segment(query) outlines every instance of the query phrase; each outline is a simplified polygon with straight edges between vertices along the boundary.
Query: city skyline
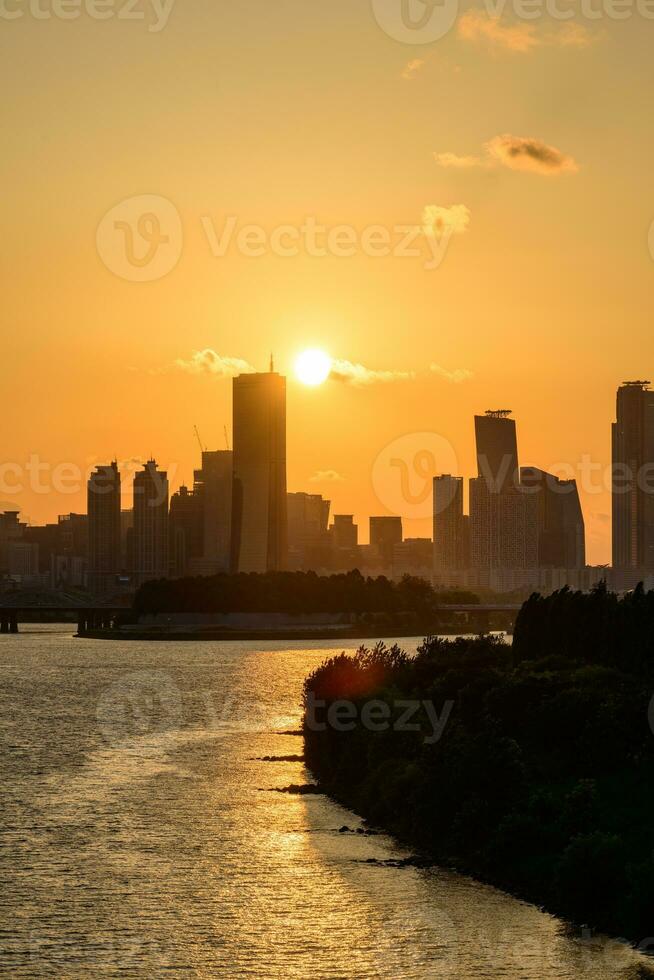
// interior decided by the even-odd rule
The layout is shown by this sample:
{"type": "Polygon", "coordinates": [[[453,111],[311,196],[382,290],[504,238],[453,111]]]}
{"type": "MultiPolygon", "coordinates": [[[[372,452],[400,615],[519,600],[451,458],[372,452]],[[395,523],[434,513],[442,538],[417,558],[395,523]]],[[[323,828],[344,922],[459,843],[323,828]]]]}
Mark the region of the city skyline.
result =
{"type": "MultiPolygon", "coordinates": [[[[9,462],[4,488],[13,492],[0,494],[0,510],[19,510],[22,519],[34,524],[52,522],[62,513],[81,513],[84,509],[87,474],[117,457],[124,485],[123,499],[128,505],[131,493],[130,476],[154,454],[169,474],[171,494],[193,483],[191,477],[196,467],[195,439],[192,426],[186,433],[185,463],[169,459],[158,449],[141,457],[131,456],[128,445],[124,454],[111,453],[104,457],[96,453],[87,461],[45,460],[35,452],[34,476],[27,474],[30,468],[30,454],[25,455],[22,462],[9,462]],[[63,494],[52,487],[52,472],[58,468],[76,471],[79,475],[75,492],[68,489],[75,481],[70,479],[63,494]],[[21,480],[24,490],[19,495],[12,491],[21,480]],[[33,482],[39,487],[37,493],[29,486],[33,482]]],[[[364,407],[373,389],[329,381],[324,391],[308,388],[299,382],[292,370],[288,382],[288,485],[290,489],[321,493],[333,501],[333,512],[352,512],[362,528],[361,541],[367,540],[368,516],[378,513],[390,516],[394,513],[376,493],[370,475],[383,444],[378,440],[370,446],[364,445],[351,471],[339,466],[333,454],[321,459],[321,447],[312,446],[312,465],[306,465],[305,458],[293,450],[292,434],[298,426],[297,397],[300,390],[316,401],[331,401],[335,391],[357,401],[353,408],[364,407]],[[355,478],[358,471],[361,483],[355,478]]],[[[537,438],[527,420],[514,411],[521,428],[522,456],[545,470],[578,479],[580,499],[586,523],[588,561],[595,566],[612,562],[610,473],[611,463],[611,429],[605,423],[605,442],[608,454],[598,458],[582,450],[572,459],[534,457],[528,447],[535,444],[537,438]]],[[[467,439],[453,447],[459,474],[468,477],[477,465],[473,432],[467,416],[467,439]]],[[[233,440],[230,405],[226,412],[220,412],[212,419],[199,421],[206,442],[207,433],[214,433],[214,445],[226,438],[233,440]]],[[[193,386],[200,391],[208,380],[218,405],[222,404],[221,389],[231,389],[231,378],[201,375],[193,376],[193,386]]],[[[405,514],[406,531],[417,538],[432,534],[432,514],[426,510],[424,517],[417,519],[405,514]]],[[[463,428],[462,420],[450,413],[447,428],[463,428]]],[[[396,428],[393,433],[401,439],[409,430],[396,428]]],[[[166,429],[161,430],[161,442],[166,443],[166,429]]],[[[148,444],[159,446],[154,436],[148,444]]],[[[424,413],[427,418],[433,414],[427,407],[424,413]]],[[[609,400],[615,401],[615,385],[609,400]]],[[[415,428],[422,432],[424,421],[415,428]]],[[[570,426],[564,435],[570,440],[570,426]]],[[[497,392],[490,402],[497,401],[497,392]]]]}
{"type": "MultiPolygon", "coordinates": [[[[87,483],[87,514],[59,516],[57,525],[28,526],[14,509],[4,508],[0,531],[3,572],[28,578],[46,572],[50,579],[88,584],[92,592],[105,593],[121,583],[131,589],[152,578],[244,571],[314,570],[322,573],[359,568],[369,574],[416,575],[430,579],[439,587],[483,588],[498,592],[563,584],[584,587],[602,568],[587,561],[585,519],[576,479],[563,478],[536,465],[520,466],[516,420],[509,409],[490,409],[474,418],[476,473],[465,477],[436,471],[436,456],[424,450],[430,434],[413,443],[413,465],[427,478],[431,527],[429,535],[416,535],[408,515],[412,499],[411,481],[406,481],[407,460],[390,459],[385,479],[392,478],[400,512],[367,514],[368,542],[352,511],[341,512],[321,493],[287,489],[286,412],[287,377],[275,372],[272,355],[268,372],[246,372],[233,378],[233,450],[225,427],[226,450],[207,450],[195,429],[202,457],[190,489],[183,484],[171,494],[168,473],[152,457],[134,474],[131,509],[123,494],[124,483],[116,460],[96,466],[87,483]],[[88,543],[84,551],[56,544],[72,520],[88,522],[88,543]],[[79,561],[88,556],[88,576],[83,578],[79,561]],[[9,546],[12,559],[6,569],[9,546]]],[[[647,381],[621,383],[617,391],[617,422],[613,422],[612,503],[617,516],[613,530],[614,584],[628,587],[654,571],[648,543],[652,537],[651,496],[640,484],[654,467],[654,403],[647,381]]],[[[306,385],[323,385],[335,367],[322,352],[308,351],[301,361],[306,385]]],[[[389,493],[382,481],[379,497],[389,493]]]]}

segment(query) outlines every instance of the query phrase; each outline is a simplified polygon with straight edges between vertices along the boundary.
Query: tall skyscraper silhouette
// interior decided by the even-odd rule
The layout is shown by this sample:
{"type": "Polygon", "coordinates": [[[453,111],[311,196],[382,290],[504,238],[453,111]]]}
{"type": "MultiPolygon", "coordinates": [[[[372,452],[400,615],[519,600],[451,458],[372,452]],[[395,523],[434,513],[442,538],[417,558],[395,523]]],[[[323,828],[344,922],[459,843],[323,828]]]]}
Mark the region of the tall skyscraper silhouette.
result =
{"type": "Polygon", "coordinates": [[[169,576],[168,504],[169,500],[169,486],[166,472],[158,470],[156,462],[150,459],[144,466],[143,470],[135,474],[134,482],[134,515],[133,538],[134,561],[133,576],[134,584],[139,585],[146,581],[169,576]]]}
{"type": "Polygon", "coordinates": [[[585,526],[576,481],[561,479],[536,467],[521,467],[521,484],[536,496],[538,528],[538,563],[540,568],[579,569],[585,567],[585,526]]]}
{"type": "Polygon", "coordinates": [[[108,465],[98,466],[89,478],[87,486],[88,540],[88,584],[90,592],[97,594],[110,592],[116,585],[121,568],[121,478],[116,461],[108,465]]]}
{"type": "Polygon", "coordinates": [[[283,570],[287,565],[287,492],[286,469],[286,379],[275,372],[271,361],[271,372],[241,375],[233,380],[233,465],[234,471],[232,525],[232,569],[241,572],[262,572],[283,570]]]}
{"type": "Polygon", "coordinates": [[[205,575],[230,571],[231,559],[232,514],[233,498],[233,454],[230,450],[206,451],[202,451],[202,468],[195,472],[195,482],[194,493],[198,496],[201,505],[203,534],[202,555],[205,575]]]}
{"type": "Polygon", "coordinates": [[[489,571],[508,569],[535,569],[538,564],[538,532],[537,503],[534,495],[526,493],[520,482],[515,421],[508,417],[510,413],[504,410],[486,412],[485,416],[475,416],[475,425],[478,477],[470,480],[471,559],[473,567],[489,571]]]}
{"type": "Polygon", "coordinates": [[[440,578],[442,574],[467,568],[469,554],[468,529],[468,520],[463,512],[463,478],[444,474],[433,478],[433,543],[434,571],[440,578]]]}
{"type": "Polygon", "coordinates": [[[613,567],[638,578],[639,573],[654,571],[654,452],[654,394],[646,380],[623,383],[617,390],[616,422],[612,423],[612,516],[613,520],[612,535],[613,567]]]}

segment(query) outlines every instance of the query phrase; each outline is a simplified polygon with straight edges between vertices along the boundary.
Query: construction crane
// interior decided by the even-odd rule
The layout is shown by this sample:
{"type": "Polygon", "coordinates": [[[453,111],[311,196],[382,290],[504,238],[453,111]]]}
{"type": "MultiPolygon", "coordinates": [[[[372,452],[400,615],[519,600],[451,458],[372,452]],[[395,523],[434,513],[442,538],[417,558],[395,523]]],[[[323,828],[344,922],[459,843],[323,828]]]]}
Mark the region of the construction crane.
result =
{"type": "Polygon", "coordinates": [[[231,450],[230,449],[230,446],[227,428],[228,427],[224,426],[224,435],[225,443],[227,451],[231,450]]]}
{"type": "Polygon", "coordinates": [[[201,453],[203,453],[207,451],[205,446],[203,445],[198,428],[195,424],[194,426],[194,430],[198,443],[200,447],[201,453]]]}

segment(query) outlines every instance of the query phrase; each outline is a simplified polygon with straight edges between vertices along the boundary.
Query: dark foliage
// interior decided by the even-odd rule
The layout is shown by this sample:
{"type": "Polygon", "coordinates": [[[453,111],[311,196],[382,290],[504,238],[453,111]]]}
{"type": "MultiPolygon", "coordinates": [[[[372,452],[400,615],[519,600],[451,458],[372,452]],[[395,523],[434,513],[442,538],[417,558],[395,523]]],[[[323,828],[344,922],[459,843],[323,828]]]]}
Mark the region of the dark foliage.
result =
{"type": "Polygon", "coordinates": [[[654,877],[654,742],[649,719],[653,594],[641,590],[621,600],[599,588],[589,596],[564,591],[545,599],[535,595],[522,609],[514,649],[490,637],[451,641],[427,638],[415,659],[382,647],[330,659],[306,681],[305,700],[348,698],[360,706],[373,697],[394,706],[399,699],[431,700],[439,713],[448,699],[455,703],[440,742],[427,744],[425,718],[421,732],[368,731],[358,722],[352,731],[316,730],[305,715],[305,755],[311,771],[327,791],[372,821],[443,862],[488,880],[570,919],[637,941],[654,934],[654,906],[650,895],[654,877]]]}
{"type": "Polygon", "coordinates": [[[324,576],[309,572],[286,572],[259,574],[218,575],[203,577],[158,580],[145,583],[136,594],[133,607],[136,614],[180,613],[218,613],[241,612],[396,614],[405,612],[428,615],[449,602],[477,603],[479,598],[469,593],[435,593],[428,581],[408,576],[397,584],[384,577],[364,578],[357,570],[348,573],[324,576]]]}

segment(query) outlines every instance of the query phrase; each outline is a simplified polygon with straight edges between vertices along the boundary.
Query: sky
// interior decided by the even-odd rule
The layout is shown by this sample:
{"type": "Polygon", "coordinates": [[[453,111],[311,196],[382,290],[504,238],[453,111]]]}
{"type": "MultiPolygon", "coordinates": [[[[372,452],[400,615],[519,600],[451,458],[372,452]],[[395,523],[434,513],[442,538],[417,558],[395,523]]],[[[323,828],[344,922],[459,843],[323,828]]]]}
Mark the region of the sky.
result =
{"type": "Polygon", "coordinates": [[[424,5],[421,0],[239,0],[238,4],[104,0],[6,0],[0,7],[0,68],[4,89],[0,261],[3,274],[4,344],[0,367],[3,407],[0,507],[18,509],[35,524],[85,507],[84,481],[74,475],[116,457],[128,468],[152,455],[169,470],[172,488],[191,480],[199,451],[193,426],[209,448],[222,448],[231,437],[231,375],[243,364],[264,371],[273,350],[276,369],[288,376],[288,489],[321,493],[333,502],[332,513],[354,513],[366,541],[368,514],[402,513],[407,535],[429,535],[428,467],[475,476],[473,415],[490,408],[511,408],[517,421],[521,462],[580,478],[590,563],[610,562],[610,429],[619,382],[649,376],[654,358],[651,306],[654,265],[648,241],[654,206],[651,178],[654,8],[602,0],[533,4],[424,5]],[[323,349],[342,367],[324,385],[307,388],[293,374],[294,359],[306,348],[323,349]],[[412,22],[401,21],[401,2],[408,3],[412,22]]]}

